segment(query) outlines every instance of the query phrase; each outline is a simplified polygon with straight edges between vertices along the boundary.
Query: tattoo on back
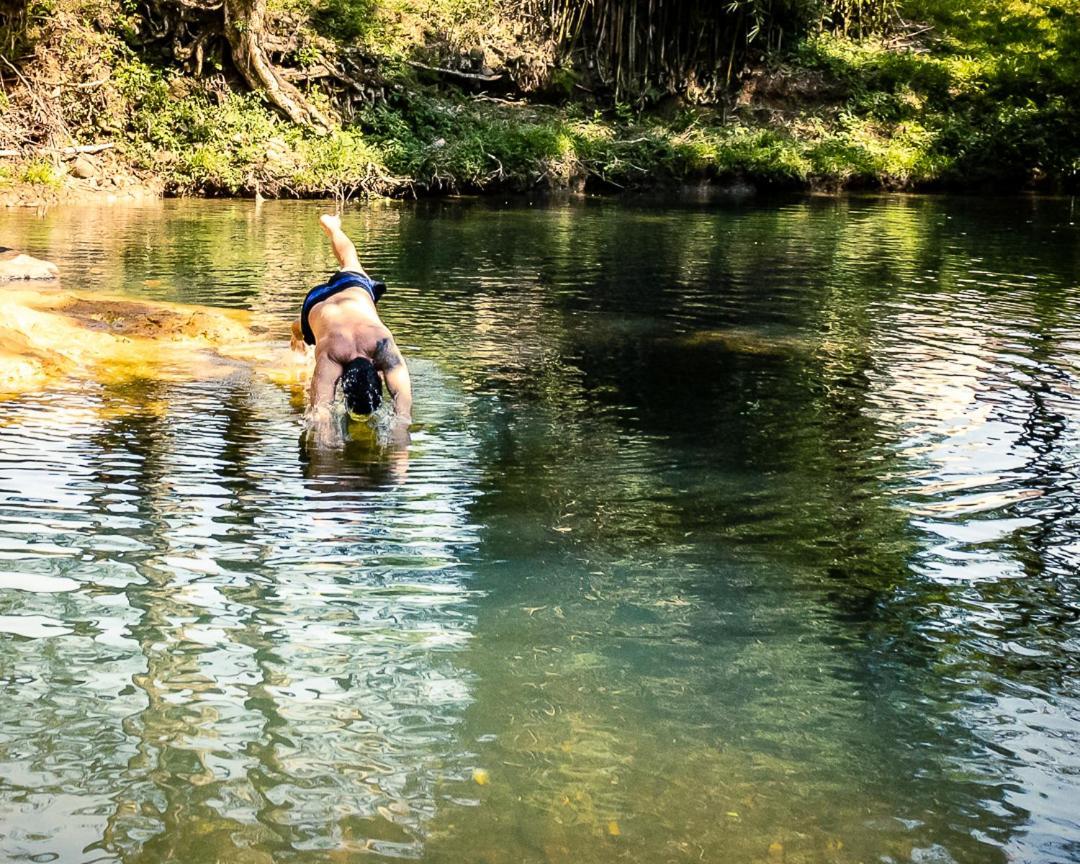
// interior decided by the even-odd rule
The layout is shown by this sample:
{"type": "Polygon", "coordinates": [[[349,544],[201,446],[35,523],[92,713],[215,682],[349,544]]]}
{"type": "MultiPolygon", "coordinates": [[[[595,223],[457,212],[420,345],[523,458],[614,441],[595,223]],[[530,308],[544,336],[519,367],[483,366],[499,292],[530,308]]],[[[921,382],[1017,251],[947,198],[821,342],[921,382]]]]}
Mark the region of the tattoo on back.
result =
{"type": "Polygon", "coordinates": [[[392,370],[403,363],[403,359],[392,338],[388,337],[382,339],[377,342],[374,354],[375,366],[385,372],[392,370]]]}

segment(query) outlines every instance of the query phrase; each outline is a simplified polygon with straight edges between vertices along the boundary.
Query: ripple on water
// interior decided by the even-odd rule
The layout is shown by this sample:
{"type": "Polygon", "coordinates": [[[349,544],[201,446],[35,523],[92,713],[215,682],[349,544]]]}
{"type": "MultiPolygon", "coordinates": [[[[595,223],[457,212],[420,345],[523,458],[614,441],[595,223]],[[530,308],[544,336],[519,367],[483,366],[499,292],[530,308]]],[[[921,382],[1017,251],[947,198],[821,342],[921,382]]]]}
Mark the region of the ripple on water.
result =
{"type": "Polygon", "coordinates": [[[3,632],[32,639],[37,639],[63,635],[73,632],[59,620],[40,615],[0,615],[0,632],[3,632]]]}
{"type": "MultiPolygon", "coordinates": [[[[302,439],[298,392],[235,369],[207,380],[68,383],[0,406],[0,858],[45,860],[326,861],[362,856],[498,863],[699,860],[1057,862],[1075,856],[1080,745],[1078,530],[1078,319],[1075,257],[1062,239],[1061,202],[978,203],[891,197],[684,210],[592,201],[569,207],[496,209],[480,202],[356,208],[347,215],[368,267],[392,285],[380,308],[404,347],[417,385],[417,429],[406,453],[359,425],[343,448],[311,448],[302,439]]],[[[257,309],[286,327],[307,287],[329,264],[314,205],[170,202],[158,208],[102,214],[70,208],[31,221],[0,213],[4,235],[55,258],[80,288],[257,309]]]]}
{"type": "Polygon", "coordinates": [[[56,593],[73,591],[78,589],[80,583],[72,579],[44,575],[39,573],[9,572],[0,571],[0,589],[6,589],[19,590],[34,593],[56,593]]]}

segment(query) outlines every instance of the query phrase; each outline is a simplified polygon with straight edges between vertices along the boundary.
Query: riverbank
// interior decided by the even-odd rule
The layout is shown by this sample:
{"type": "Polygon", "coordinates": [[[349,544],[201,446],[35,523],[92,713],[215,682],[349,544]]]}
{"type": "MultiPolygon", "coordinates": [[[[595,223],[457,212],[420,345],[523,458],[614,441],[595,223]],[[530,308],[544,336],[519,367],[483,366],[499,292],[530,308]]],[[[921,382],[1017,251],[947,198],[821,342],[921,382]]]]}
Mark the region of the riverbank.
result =
{"type": "Polygon", "coordinates": [[[94,204],[138,204],[159,199],[165,194],[160,184],[146,183],[130,177],[119,178],[117,183],[110,178],[96,184],[65,177],[47,185],[35,182],[9,181],[0,187],[0,208],[22,207],[40,209],[63,205],[94,204]]]}
{"type": "MultiPolygon", "coordinates": [[[[84,196],[124,198],[133,195],[280,197],[413,196],[551,190],[606,193],[698,187],[706,194],[748,194],[756,190],[1073,191],[1080,177],[1077,43],[1075,0],[1061,0],[1068,9],[1006,9],[994,0],[978,0],[978,16],[966,16],[926,1],[919,6],[924,24],[898,19],[888,30],[861,38],[825,31],[803,35],[792,47],[748,56],[728,86],[705,99],[701,94],[603,91],[582,73],[549,63],[533,85],[522,84],[521,56],[543,56],[543,44],[525,43],[513,59],[504,44],[514,38],[480,33],[477,23],[450,41],[425,37],[424,51],[442,51],[441,67],[405,59],[405,41],[383,29],[362,48],[371,58],[357,100],[333,103],[317,83],[307,98],[326,125],[304,124],[282,113],[265,93],[247,91],[225,73],[197,75],[134,50],[117,34],[135,25],[107,0],[84,0],[97,10],[97,24],[66,22],[63,37],[39,35],[52,56],[70,42],[98,41],[103,54],[81,74],[94,85],[89,96],[72,84],[57,89],[54,126],[69,137],[57,147],[58,132],[41,133],[41,97],[29,91],[25,123],[6,122],[21,139],[0,161],[0,200],[30,203],[84,196]]],[[[323,53],[302,54],[290,80],[330,75],[323,53]]],[[[51,84],[64,74],[52,60],[38,76],[51,84]]]]}

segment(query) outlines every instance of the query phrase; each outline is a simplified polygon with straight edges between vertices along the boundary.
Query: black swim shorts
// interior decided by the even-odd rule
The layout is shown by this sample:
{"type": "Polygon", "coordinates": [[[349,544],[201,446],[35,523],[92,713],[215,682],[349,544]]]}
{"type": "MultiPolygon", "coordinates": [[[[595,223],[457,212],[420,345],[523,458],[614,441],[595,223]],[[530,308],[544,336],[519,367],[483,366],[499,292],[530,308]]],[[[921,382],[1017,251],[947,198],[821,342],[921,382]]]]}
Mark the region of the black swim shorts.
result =
{"type": "Polygon", "coordinates": [[[310,310],[317,304],[348,288],[355,287],[364,288],[376,304],[386,291],[385,283],[372,279],[365,274],[353,271],[339,271],[327,282],[312,289],[304,299],[301,312],[301,327],[305,343],[309,345],[315,345],[315,338],[308,321],[310,310]]]}

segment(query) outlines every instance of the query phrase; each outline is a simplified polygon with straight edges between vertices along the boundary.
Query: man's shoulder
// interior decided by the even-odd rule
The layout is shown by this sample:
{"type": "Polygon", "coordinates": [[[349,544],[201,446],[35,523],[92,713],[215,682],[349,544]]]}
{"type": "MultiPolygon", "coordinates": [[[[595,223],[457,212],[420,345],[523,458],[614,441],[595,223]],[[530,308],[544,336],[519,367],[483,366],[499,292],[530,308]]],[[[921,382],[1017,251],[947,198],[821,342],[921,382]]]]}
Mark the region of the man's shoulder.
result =
{"type": "Polygon", "coordinates": [[[377,339],[373,353],[373,359],[377,368],[387,371],[401,365],[404,360],[390,331],[383,328],[385,332],[381,337],[377,339]]]}
{"type": "Polygon", "coordinates": [[[392,335],[384,325],[371,323],[358,326],[335,328],[319,335],[316,345],[316,354],[324,354],[330,359],[343,364],[350,362],[358,356],[366,356],[374,361],[391,349],[396,351],[392,335]]]}

